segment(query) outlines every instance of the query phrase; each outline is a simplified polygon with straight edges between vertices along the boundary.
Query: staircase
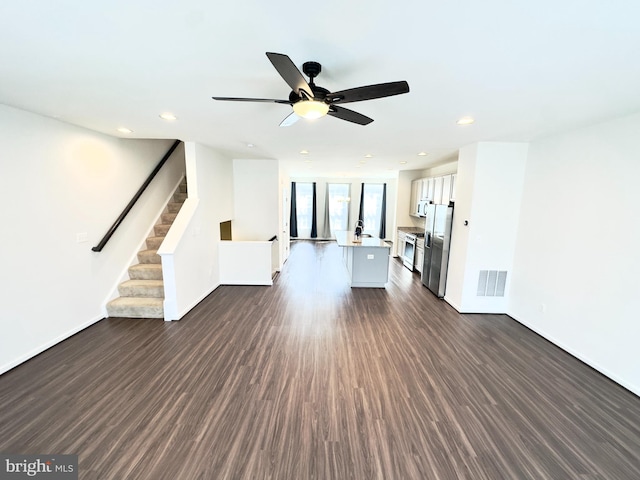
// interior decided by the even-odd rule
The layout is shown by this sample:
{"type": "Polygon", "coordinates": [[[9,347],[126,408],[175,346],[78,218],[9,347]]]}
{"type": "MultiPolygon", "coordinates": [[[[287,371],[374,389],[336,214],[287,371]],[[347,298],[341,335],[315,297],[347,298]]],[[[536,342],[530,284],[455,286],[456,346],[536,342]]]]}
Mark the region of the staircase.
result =
{"type": "Polygon", "coordinates": [[[172,197],[154,228],[153,234],[146,239],[146,248],[138,252],[137,256],[139,263],[130,267],[128,271],[130,280],[125,281],[118,286],[119,296],[107,304],[108,317],[143,318],[164,318],[164,290],[161,259],[157,252],[170,227],[187,197],[187,185],[184,179],[172,197]]]}

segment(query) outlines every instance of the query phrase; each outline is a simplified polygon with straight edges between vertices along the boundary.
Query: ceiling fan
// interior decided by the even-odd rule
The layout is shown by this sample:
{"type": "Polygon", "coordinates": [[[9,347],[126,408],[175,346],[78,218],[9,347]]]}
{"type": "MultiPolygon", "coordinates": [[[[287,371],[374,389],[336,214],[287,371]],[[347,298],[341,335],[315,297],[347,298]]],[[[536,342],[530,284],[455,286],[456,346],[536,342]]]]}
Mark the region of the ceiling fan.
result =
{"type": "Polygon", "coordinates": [[[211,97],[216,100],[229,101],[261,102],[287,104],[293,106],[293,111],[281,122],[280,126],[290,126],[300,118],[318,118],[325,115],[329,115],[340,119],[361,125],[367,125],[374,120],[357,112],[336,105],[338,104],[368,100],[401,94],[409,92],[409,84],[405,81],[391,82],[365,86],[334,92],[330,92],[326,89],[316,85],[314,81],[321,71],[321,64],[312,61],[304,63],[302,68],[304,73],[309,77],[309,83],[288,56],[284,54],[267,52],[267,56],[280,75],[292,89],[288,99],[284,100],[274,99],[226,97],[211,97]]]}

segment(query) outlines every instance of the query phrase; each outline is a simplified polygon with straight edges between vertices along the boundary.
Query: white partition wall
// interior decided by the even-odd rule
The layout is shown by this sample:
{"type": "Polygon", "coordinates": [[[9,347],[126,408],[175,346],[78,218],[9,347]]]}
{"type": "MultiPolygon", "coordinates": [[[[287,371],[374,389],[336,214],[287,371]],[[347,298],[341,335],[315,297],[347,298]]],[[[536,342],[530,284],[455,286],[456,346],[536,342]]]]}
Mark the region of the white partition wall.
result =
{"type": "Polygon", "coordinates": [[[279,192],[280,178],[278,161],[265,159],[234,159],[233,164],[234,207],[233,224],[233,240],[266,241],[280,232],[279,212],[280,206],[279,192]]]}
{"type": "Polygon", "coordinates": [[[460,312],[473,313],[506,313],[509,290],[509,283],[513,274],[513,261],[528,145],[521,143],[479,143],[460,150],[458,162],[457,193],[454,211],[451,249],[445,299],[460,312]],[[501,289],[494,285],[494,277],[497,284],[503,278],[506,282],[501,289]]]}
{"type": "Polygon", "coordinates": [[[185,151],[188,197],[158,252],[162,259],[165,288],[165,320],[178,320],[220,284],[219,252],[220,244],[220,222],[228,220],[233,214],[232,186],[233,182],[232,162],[208,147],[191,142],[185,142],[185,151]]]}

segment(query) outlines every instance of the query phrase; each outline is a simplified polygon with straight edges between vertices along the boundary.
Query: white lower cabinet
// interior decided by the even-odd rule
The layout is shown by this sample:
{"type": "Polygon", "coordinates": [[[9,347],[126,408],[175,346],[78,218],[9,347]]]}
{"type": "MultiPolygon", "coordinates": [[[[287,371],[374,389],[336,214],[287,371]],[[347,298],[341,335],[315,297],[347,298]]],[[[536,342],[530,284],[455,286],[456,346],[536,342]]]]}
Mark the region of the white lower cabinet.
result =
{"type": "Polygon", "coordinates": [[[397,243],[396,252],[398,257],[402,258],[404,257],[404,253],[406,234],[402,231],[398,230],[397,233],[397,243]]]}
{"type": "Polygon", "coordinates": [[[422,248],[416,248],[416,254],[414,260],[414,269],[421,273],[422,273],[424,258],[424,249],[422,248]]]}

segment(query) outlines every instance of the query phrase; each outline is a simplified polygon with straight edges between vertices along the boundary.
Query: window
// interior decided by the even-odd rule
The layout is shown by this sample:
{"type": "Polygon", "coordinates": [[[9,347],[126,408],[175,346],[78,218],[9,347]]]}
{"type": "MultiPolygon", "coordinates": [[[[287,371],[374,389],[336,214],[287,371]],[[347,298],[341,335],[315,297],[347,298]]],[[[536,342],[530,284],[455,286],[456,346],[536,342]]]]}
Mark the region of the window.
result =
{"type": "Polygon", "coordinates": [[[296,204],[297,214],[298,238],[311,238],[312,217],[313,207],[312,201],[313,199],[313,184],[296,182],[296,204]]]}
{"type": "Polygon", "coordinates": [[[364,232],[377,237],[379,233],[382,209],[383,184],[364,184],[364,195],[363,210],[364,232]]]}
{"type": "Polygon", "coordinates": [[[348,230],[350,195],[350,184],[330,184],[328,185],[329,197],[329,210],[330,228],[333,235],[337,231],[344,231],[348,230]]]}

